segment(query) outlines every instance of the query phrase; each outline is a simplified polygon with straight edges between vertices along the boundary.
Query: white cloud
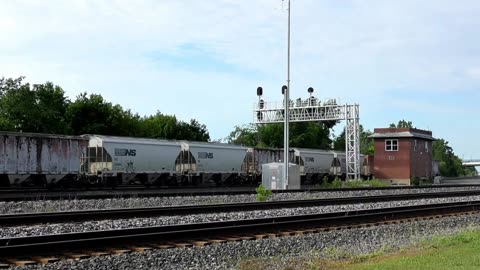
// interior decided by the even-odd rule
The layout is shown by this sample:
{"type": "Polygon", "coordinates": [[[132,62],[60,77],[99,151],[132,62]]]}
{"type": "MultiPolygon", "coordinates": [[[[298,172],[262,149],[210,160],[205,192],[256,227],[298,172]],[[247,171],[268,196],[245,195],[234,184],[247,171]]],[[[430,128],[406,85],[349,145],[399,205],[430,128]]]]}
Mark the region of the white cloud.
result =
{"type": "Polygon", "coordinates": [[[480,79],[480,67],[473,67],[475,68],[470,68],[466,70],[466,74],[470,77],[474,79],[480,79]]]}

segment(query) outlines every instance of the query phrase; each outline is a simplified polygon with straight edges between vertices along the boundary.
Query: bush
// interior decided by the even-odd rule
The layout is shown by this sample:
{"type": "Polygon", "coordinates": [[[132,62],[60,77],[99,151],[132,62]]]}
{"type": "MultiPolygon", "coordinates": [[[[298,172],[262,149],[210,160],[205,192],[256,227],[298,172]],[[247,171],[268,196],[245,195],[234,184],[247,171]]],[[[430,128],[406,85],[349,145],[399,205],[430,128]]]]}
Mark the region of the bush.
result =
{"type": "Polygon", "coordinates": [[[340,180],[337,176],[332,182],[329,182],[327,177],[325,176],[323,179],[322,183],[320,186],[321,188],[328,189],[333,189],[342,188],[343,182],[342,184],[341,178],[340,180]]]}
{"type": "Polygon", "coordinates": [[[265,186],[261,185],[256,188],[256,200],[259,201],[265,201],[271,197],[272,195],[272,191],[265,188],[265,186]]]}
{"type": "MultiPolygon", "coordinates": [[[[377,179],[373,179],[371,180],[357,181],[353,181],[354,184],[356,182],[358,182],[357,186],[353,186],[356,187],[384,187],[388,186],[388,184],[377,179]]],[[[346,183],[352,183],[351,181],[346,183]]]]}
{"type": "Polygon", "coordinates": [[[367,180],[361,181],[363,180],[349,181],[342,181],[337,176],[333,181],[329,183],[327,179],[325,177],[320,188],[328,189],[347,188],[351,188],[370,187],[384,187],[388,186],[388,184],[377,179],[367,180]]]}
{"type": "Polygon", "coordinates": [[[420,184],[420,179],[417,177],[412,177],[410,183],[411,185],[415,186],[419,186],[420,184]]]}
{"type": "Polygon", "coordinates": [[[335,179],[329,184],[331,184],[331,188],[335,188],[334,189],[338,188],[342,188],[343,184],[341,179],[337,177],[335,177],[335,179]]]}

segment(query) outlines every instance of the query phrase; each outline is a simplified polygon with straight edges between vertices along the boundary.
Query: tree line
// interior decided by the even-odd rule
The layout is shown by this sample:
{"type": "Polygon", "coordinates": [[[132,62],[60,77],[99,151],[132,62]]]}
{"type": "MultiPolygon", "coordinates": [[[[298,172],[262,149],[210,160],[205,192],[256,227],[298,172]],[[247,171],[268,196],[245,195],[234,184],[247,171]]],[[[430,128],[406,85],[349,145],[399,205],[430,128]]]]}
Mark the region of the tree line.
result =
{"type": "Polygon", "coordinates": [[[107,101],[100,95],[83,93],[77,96],[73,102],[65,96],[65,91],[59,86],[49,82],[31,85],[24,82],[25,77],[13,78],[2,78],[0,80],[0,130],[9,131],[58,134],[69,135],[94,134],[170,139],[201,141],[209,141],[210,137],[206,126],[193,119],[188,122],[180,121],[173,115],[166,115],[159,112],[153,115],[143,116],[123,108],[119,105],[107,101]]]}

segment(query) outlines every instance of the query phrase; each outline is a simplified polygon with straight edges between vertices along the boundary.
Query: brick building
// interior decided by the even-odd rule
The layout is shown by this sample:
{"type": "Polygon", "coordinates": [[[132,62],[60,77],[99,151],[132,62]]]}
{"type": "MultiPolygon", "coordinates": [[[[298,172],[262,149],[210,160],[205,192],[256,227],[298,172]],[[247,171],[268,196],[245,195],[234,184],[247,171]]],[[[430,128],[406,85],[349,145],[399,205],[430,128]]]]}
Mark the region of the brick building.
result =
{"type": "Polygon", "coordinates": [[[432,172],[432,142],[434,139],[431,131],[409,128],[377,128],[370,137],[374,139],[374,143],[375,153],[373,163],[373,174],[376,178],[388,180],[401,184],[409,184],[412,177],[424,178],[429,179],[433,177],[432,172]]]}

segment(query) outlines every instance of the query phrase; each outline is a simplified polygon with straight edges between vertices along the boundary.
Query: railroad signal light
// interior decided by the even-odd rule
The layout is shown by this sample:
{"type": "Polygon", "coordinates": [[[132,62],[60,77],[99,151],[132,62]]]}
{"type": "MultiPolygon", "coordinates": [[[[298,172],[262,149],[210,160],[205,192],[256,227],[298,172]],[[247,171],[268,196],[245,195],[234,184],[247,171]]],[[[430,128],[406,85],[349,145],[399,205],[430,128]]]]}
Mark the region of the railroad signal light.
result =
{"type": "Polygon", "coordinates": [[[259,96],[259,97],[263,95],[263,89],[260,85],[258,88],[257,86],[257,96],[259,96]]]}
{"type": "Polygon", "coordinates": [[[311,87],[310,87],[307,89],[308,93],[312,94],[314,91],[315,90],[311,87]]]}
{"type": "Polygon", "coordinates": [[[282,88],[282,95],[285,95],[286,89],[287,91],[287,86],[285,85],[283,85],[282,88]]]}

